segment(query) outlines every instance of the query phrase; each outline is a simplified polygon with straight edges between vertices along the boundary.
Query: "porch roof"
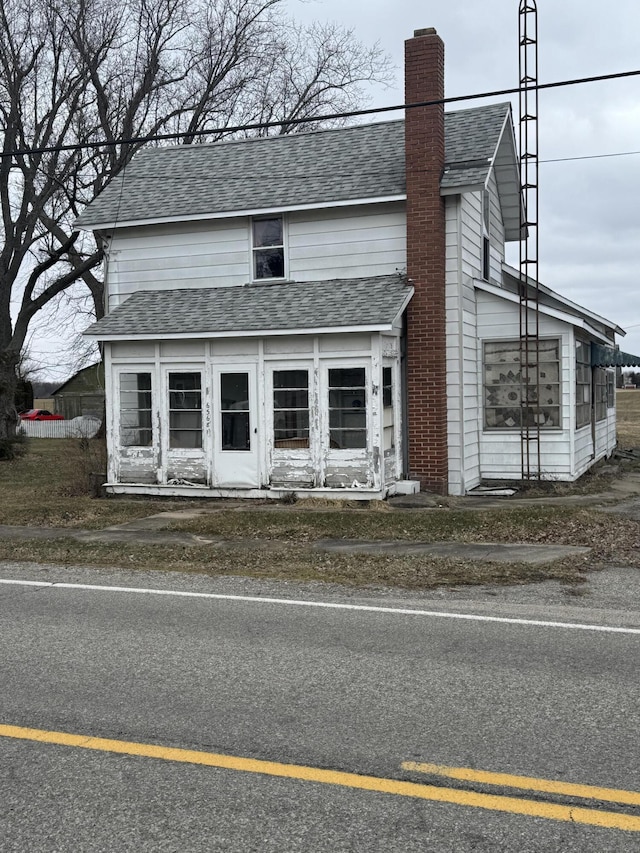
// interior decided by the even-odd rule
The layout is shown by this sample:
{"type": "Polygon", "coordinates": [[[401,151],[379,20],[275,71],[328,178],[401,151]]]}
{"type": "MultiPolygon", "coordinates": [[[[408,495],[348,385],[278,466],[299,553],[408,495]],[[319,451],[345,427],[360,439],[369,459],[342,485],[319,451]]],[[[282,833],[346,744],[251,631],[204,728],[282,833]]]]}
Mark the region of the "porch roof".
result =
{"type": "Polygon", "coordinates": [[[405,308],[414,292],[404,276],[398,275],[344,280],[340,279],[315,282],[283,282],[275,284],[249,284],[242,286],[136,292],[102,319],[88,328],[83,334],[100,340],[200,338],[341,331],[375,331],[390,330],[405,308]]]}

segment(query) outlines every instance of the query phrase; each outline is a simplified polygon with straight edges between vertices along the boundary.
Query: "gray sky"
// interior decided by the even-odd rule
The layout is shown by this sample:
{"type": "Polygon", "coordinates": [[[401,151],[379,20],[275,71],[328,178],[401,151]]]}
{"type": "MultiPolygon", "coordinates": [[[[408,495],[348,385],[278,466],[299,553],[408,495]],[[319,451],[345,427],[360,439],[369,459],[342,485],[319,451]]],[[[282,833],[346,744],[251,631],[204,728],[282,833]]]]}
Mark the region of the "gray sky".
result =
{"type": "MultiPolygon", "coordinates": [[[[619,340],[622,350],[640,355],[640,290],[638,280],[640,265],[640,153],[627,155],[546,163],[540,165],[540,281],[581,305],[616,322],[629,333],[619,340]]],[[[371,88],[368,107],[403,103],[403,43],[416,29],[434,26],[445,43],[447,97],[518,86],[518,0],[433,0],[424,4],[411,0],[286,0],[291,16],[301,23],[331,20],[352,28],[357,39],[369,45],[377,41],[398,66],[395,86],[371,88]]],[[[610,0],[606,4],[592,0],[538,0],[539,32],[539,77],[540,83],[640,69],[640,7],[637,0],[610,0]]],[[[540,93],[540,160],[593,157],[640,151],[640,77],[563,88],[540,93]]],[[[48,319],[43,315],[30,345],[36,363],[43,363],[42,351],[52,349],[40,333],[48,319]]],[[[71,373],[68,355],[61,357],[53,378],[63,379],[71,373]]],[[[87,326],[85,317],[76,322],[78,330],[87,326]]],[[[517,259],[517,243],[507,259],[517,259]]],[[[379,119],[393,118],[402,114],[388,113],[379,119]]],[[[517,122],[517,101],[512,98],[517,122]]],[[[462,104],[469,107],[490,101],[462,104]]]]}
{"type": "MultiPolygon", "coordinates": [[[[585,307],[612,320],[628,332],[619,342],[622,349],[640,356],[640,153],[626,156],[541,164],[539,176],[540,222],[540,278],[543,283],[585,307]]],[[[518,0],[432,0],[426,3],[399,0],[287,0],[292,14],[299,20],[333,20],[350,27],[363,43],[379,42],[398,67],[396,84],[391,90],[371,90],[370,106],[403,103],[403,43],[416,29],[434,26],[445,43],[447,97],[513,87],[518,85],[518,0]]],[[[607,4],[593,0],[538,0],[539,44],[539,81],[543,83],[640,69],[640,6],[636,0],[609,0],[607,4]]],[[[539,93],[540,160],[640,151],[640,77],[575,86],[539,93]]],[[[517,243],[513,246],[508,260],[517,262],[517,243]]],[[[517,99],[513,99],[516,122],[518,117],[517,99]]]]}

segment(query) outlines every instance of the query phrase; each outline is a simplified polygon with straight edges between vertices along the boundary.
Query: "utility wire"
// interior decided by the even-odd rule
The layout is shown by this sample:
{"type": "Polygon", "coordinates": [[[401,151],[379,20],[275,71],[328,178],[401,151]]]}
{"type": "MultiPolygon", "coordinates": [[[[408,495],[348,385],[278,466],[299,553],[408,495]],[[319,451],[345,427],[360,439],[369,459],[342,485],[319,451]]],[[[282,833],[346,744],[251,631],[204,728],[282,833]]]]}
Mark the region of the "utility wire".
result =
{"type": "Polygon", "coordinates": [[[80,150],[150,142],[156,142],[206,136],[213,134],[227,134],[244,131],[267,129],[279,127],[363,116],[424,107],[450,104],[501,96],[517,94],[523,91],[544,90],[602,81],[640,76],[640,68],[638,70],[586,77],[522,87],[515,87],[408,104],[362,109],[295,119],[287,119],[226,127],[132,137],[123,139],[78,143],[38,148],[26,148],[0,153],[0,158],[80,150]]]}

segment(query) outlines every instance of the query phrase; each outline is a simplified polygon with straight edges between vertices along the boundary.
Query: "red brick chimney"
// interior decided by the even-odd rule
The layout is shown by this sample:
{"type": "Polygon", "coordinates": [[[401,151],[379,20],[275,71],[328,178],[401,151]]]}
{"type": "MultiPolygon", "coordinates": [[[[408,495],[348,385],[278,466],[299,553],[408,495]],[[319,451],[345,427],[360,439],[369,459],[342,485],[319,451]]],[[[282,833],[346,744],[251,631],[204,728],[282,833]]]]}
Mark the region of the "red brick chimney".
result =
{"type": "MultiPolygon", "coordinates": [[[[406,110],[405,125],[407,216],[407,273],[416,291],[408,307],[407,334],[408,456],[410,478],[420,480],[422,489],[445,494],[448,487],[445,308],[445,214],[444,201],[440,194],[440,182],[445,162],[444,127],[444,106],[440,104],[406,110]]],[[[444,99],[444,44],[433,28],[414,31],[414,37],[405,42],[405,103],[409,104],[444,99]]]]}

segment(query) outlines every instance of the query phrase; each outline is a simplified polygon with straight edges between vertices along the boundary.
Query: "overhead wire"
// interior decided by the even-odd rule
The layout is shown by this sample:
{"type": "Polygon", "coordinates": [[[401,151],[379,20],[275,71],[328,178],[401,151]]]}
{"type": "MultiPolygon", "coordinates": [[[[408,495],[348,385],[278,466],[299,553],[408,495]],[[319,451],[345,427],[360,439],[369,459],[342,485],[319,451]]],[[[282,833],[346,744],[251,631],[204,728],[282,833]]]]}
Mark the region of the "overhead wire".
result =
{"type": "MultiPolygon", "coordinates": [[[[26,148],[0,153],[0,160],[9,157],[111,147],[115,146],[179,140],[185,138],[204,137],[217,134],[227,134],[255,130],[262,130],[279,127],[285,124],[298,126],[304,124],[386,113],[396,111],[465,102],[501,96],[518,94],[522,90],[520,86],[412,103],[408,103],[354,110],[295,119],[288,119],[198,130],[136,136],[111,140],[89,141],[37,148],[26,148]]],[[[571,79],[525,87],[527,91],[539,91],[609,80],[616,80],[640,76],[640,69],[629,71],[571,79]]]]}

